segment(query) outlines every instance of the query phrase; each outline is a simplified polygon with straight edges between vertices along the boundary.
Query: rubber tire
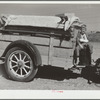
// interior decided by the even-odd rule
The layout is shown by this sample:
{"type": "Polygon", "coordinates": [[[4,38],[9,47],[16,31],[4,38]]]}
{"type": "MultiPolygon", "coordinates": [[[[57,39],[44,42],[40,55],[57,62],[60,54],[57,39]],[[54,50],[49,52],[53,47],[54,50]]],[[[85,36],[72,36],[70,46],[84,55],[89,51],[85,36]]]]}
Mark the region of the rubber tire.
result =
{"type": "Polygon", "coordinates": [[[17,50],[21,50],[25,52],[29,55],[32,60],[33,57],[32,56],[34,55],[30,54],[30,51],[22,50],[24,49],[17,47],[13,47],[15,48],[11,48],[7,53],[5,57],[5,64],[4,64],[6,72],[9,78],[15,81],[26,82],[28,82],[32,80],[35,76],[38,70],[38,67],[34,67],[35,66],[33,60],[32,61],[32,62],[34,66],[33,66],[33,70],[31,72],[29,76],[22,78],[19,77],[13,74],[10,70],[9,66],[7,64],[8,59],[11,53],[17,50]]]}

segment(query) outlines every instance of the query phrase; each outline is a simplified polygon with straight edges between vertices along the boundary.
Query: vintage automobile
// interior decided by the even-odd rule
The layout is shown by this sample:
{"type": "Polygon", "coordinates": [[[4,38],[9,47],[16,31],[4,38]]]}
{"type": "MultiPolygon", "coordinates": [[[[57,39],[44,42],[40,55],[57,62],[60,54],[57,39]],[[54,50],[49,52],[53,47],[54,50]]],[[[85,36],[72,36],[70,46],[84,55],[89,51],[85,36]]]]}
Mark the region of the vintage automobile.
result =
{"type": "Polygon", "coordinates": [[[38,67],[41,66],[47,65],[61,67],[67,68],[66,69],[71,67],[73,57],[73,41],[72,41],[75,36],[75,32],[76,34],[78,32],[78,28],[80,25],[80,19],[73,14],[67,13],[63,13],[65,14],[61,14],[54,16],[42,16],[16,15],[1,15],[0,22],[0,52],[1,56],[0,58],[4,63],[5,69],[10,79],[12,79],[16,81],[31,81],[35,76],[38,70],[38,67]],[[75,31],[73,35],[69,30],[71,26],[75,26],[75,31]]]}

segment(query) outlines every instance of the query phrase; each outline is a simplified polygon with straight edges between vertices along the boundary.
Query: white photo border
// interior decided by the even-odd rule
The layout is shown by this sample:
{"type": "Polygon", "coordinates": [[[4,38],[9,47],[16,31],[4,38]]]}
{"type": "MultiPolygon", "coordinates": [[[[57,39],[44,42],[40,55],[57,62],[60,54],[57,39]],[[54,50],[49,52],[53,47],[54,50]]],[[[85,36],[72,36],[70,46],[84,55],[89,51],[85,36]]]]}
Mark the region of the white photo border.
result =
{"type": "MultiPolygon", "coordinates": [[[[55,90],[55,92],[52,90],[0,90],[0,99],[100,99],[100,91],[98,90],[55,90]],[[61,91],[63,92],[60,92],[61,91]]],[[[0,4],[100,4],[100,1],[0,1],[0,4]]]]}

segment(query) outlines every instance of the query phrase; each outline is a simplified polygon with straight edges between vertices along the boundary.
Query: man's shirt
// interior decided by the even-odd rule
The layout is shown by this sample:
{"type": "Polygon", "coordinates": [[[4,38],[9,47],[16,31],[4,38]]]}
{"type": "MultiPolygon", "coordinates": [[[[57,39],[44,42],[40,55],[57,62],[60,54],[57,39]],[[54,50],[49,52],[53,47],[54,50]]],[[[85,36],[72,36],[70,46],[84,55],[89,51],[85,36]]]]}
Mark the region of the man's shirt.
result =
{"type": "Polygon", "coordinates": [[[88,39],[86,34],[84,34],[78,33],[76,39],[76,45],[78,45],[80,43],[84,43],[88,42],[88,39]]]}

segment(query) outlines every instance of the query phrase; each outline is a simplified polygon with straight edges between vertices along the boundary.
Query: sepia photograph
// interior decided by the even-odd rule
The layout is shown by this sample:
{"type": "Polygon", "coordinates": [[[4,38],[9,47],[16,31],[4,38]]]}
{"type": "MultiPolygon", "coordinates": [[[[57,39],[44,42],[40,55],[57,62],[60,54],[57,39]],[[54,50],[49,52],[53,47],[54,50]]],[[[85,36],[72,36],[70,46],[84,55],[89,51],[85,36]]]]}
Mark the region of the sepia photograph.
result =
{"type": "Polygon", "coordinates": [[[18,3],[10,2],[11,3],[5,2],[0,2],[0,90],[34,90],[34,92],[38,90],[47,90],[54,94],[63,94],[67,90],[100,90],[100,12],[100,3],[80,2],[76,3],[76,2],[71,3],[63,2],[57,3],[59,2],[31,2],[16,2],[18,3]]]}

